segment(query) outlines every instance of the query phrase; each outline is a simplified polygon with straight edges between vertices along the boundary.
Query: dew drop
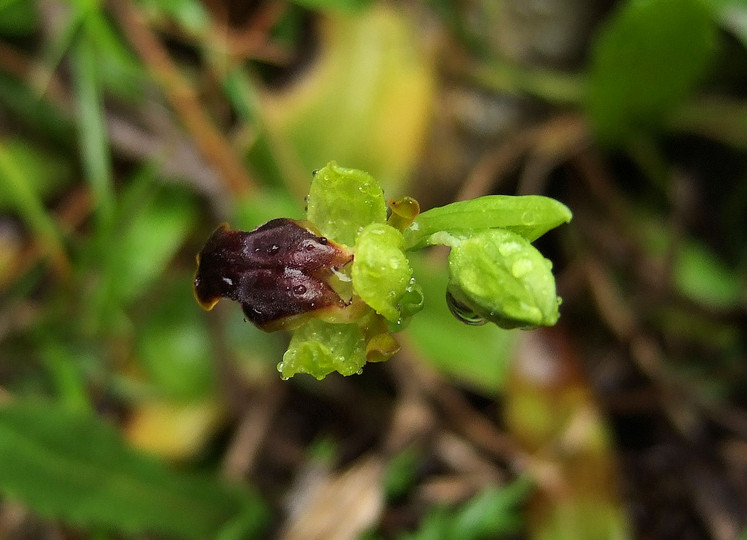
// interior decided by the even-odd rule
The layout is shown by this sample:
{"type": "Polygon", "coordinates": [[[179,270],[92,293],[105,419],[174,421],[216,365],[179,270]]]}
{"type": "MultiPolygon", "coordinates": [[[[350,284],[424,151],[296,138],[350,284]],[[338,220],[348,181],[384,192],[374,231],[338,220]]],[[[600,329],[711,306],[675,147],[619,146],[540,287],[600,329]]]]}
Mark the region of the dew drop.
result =
{"type": "Polygon", "coordinates": [[[307,290],[306,286],[300,284],[293,287],[293,293],[297,295],[301,295],[305,294],[307,290]]]}
{"type": "Polygon", "coordinates": [[[446,302],[452,314],[458,319],[466,324],[476,326],[483,325],[487,322],[485,318],[474,312],[473,310],[456,299],[451,292],[447,290],[446,295],[446,302]]]}
{"type": "Polygon", "coordinates": [[[355,373],[357,375],[362,375],[363,371],[363,368],[358,369],[355,373]]]}
{"type": "Polygon", "coordinates": [[[521,218],[522,224],[527,225],[534,225],[535,221],[535,217],[533,212],[526,211],[522,214],[521,218]]]}
{"type": "Polygon", "coordinates": [[[532,262],[528,259],[519,259],[512,264],[511,269],[511,273],[515,278],[519,279],[528,274],[532,270],[533,266],[532,262]]]}
{"type": "Polygon", "coordinates": [[[521,250],[523,246],[519,243],[514,241],[507,242],[500,243],[498,247],[499,252],[502,256],[507,257],[516,252],[521,250]]]}
{"type": "Polygon", "coordinates": [[[325,245],[328,243],[328,238],[322,236],[321,238],[320,236],[318,240],[320,244],[325,245]]]}
{"type": "Polygon", "coordinates": [[[276,244],[272,244],[271,246],[267,247],[266,252],[268,254],[272,255],[278,253],[280,249],[280,246],[276,244]]]}

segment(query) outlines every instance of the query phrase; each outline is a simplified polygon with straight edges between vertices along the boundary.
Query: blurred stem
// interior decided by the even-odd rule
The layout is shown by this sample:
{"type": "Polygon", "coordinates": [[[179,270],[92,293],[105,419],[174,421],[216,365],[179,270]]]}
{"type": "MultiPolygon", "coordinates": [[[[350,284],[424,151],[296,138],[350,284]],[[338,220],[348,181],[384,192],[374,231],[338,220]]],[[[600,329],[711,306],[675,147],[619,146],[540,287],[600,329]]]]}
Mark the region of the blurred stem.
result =
{"type": "Polygon", "coordinates": [[[524,67],[507,63],[493,62],[489,64],[484,64],[471,71],[470,75],[474,82],[486,88],[516,94],[527,94],[544,100],[551,103],[562,104],[580,105],[584,101],[586,92],[586,81],[584,75],[563,73],[558,71],[524,67]]]}
{"type": "MultiPolygon", "coordinates": [[[[479,65],[468,74],[476,84],[495,91],[529,95],[553,104],[583,106],[586,98],[587,79],[584,74],[571,74],[550,70],[524,67],[506,63],[494,63],[479,65]]],[[[738,149],[747,149],[747,102],[713,96],[694,99],[686,102],[676,110],[669,120],[666,127],[671,131],[692,133],[707,137],[738,149]]]]}
{"type": "Polygon", "coordinates": [[[98,223],[99,231],[107,231],[111,225],[115,206],[115,198],[110,160],[110,152],[107,135],[100,87],[96,71],[97,60],[93,44],[93,36],[84,31],[72,48],[72,61],[77,107],[80,120],[78,129],[79,139],[85,173],[92,190],[98,223]]]}
{"type": "Polygon", "coordinates": [[[265,128],[266,122],[262,109],[262,104],[255,85],[249,72],[240,68],[235,68],[226,73],[224,80],[224,89],[243,124],[253,126],[257,133],[255,144],[261,143],[261,137],[264,137],[274,166],[277,170],[280,178],[284,179],[289,189],[295,196],[302,197],[308,192],[308,174],[298,162],[298,158],[285,142],[281,141],[265,128]]]}
{"type": "Polygon", "coordinates": [[[639,133],[636,137],[632,138],[628,143],[627,147],[628,153],[640,168],[645,175],[658,190],[666,196],[669,190],[669,184],[671,177],[671,172],[666,159],[658,146],[655,138],[645,133],[639,133]]]}
{"type": "Polygon", "coordinates": [[[142,59],[153,77],[159,84],[204,156],[216,167],[228,193],[236,196],[248,194],[256,187],[228,141],[205,113],[196,93],[182,75],[164,47],[148,26],[138,8],[128,0],[109,3],[119,21],[122,29],[142,59]]]}
{"type": "Polygon", "coordinates": [[[747,149],[747,102],[712,96],[687,102],[677,109],[670,119],[668,125],[672,130],[689,132],[708,137],[725,144],[741,150],[747,149]]]}
{"type": "Polygon", "coordinates": [[[41,348],[41,357],[53,381],[59,402],[71,411],[89,412],[93,410],[86,387],[85,381],[78,363],[68,350],[58,343],[50,342],[41,348]]]}
{"type": "Polygon", "coordinates": [[[51,256],[54,263],[60,273],[66,274],[69,269],[69,261],[65,251],[62,236],[56,224],[47,211],[38,195],[31,187],[35,184],[31,179],[27,178],[26,173],[18,164],[0,140],[0,176],[3,180],[7,194],[23,218],[41,239],[44,246],[51,256]]]}

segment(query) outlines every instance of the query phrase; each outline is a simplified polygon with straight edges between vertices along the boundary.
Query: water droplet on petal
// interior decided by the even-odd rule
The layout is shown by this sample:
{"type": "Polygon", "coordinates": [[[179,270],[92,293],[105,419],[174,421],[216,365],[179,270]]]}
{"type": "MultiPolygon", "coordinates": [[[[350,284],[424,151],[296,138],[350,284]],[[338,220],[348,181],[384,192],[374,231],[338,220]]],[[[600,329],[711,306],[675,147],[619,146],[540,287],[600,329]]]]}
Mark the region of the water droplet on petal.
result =
{"type": "Polygon", "coordinates": [[[499,244],[498,248],[499,252],[502,256],[507,257],[516,252],[521,250],[523,246],[518,242],[513,241],[504,242],[499,244]]]}
{"type": "Polygon", "coordinates": [[[526,211],[522,214],[521,218],[522,224],[529,226],[534,224],[535,222],[535,218],[534,213],[527,211],[526,211]]]}
{"type": "Polygon", "coordinates": [[[273,244],[266,249],[267,254],[271,254],[270,255],[278,253],[281,247],[277,244],[273,244]]]}
{"type": "Polygon", "coordinates": [[[475,312],[470,308],[456,299],[450,291],[446,291],[446,302],[452,314],[458,319],[466,324],[478,326],[479,325],[483,325],[487,322],[485,318],[475,312]]]}
{"type": "Polygon", "coordinates": [[[520,279],[531,271],[533,267],[532,261],[528,259],[519,259],[513,263],[511,267],[511,273],[515,278],[520,279]]]}

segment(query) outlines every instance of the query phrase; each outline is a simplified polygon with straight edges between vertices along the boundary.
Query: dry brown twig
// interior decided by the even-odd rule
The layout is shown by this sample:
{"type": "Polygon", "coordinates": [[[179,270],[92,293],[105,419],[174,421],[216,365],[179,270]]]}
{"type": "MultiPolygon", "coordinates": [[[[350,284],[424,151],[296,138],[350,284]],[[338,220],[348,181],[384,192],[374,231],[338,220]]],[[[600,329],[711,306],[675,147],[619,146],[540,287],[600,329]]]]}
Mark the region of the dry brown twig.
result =
{"type": "Polygon", "coordinates": [[[128,0],[108,3],[124,32],[163,91],[205,157],[219,170],[226,189],[231,195],[240,196],[249,194],[256,186],[226,139],[205,113],[195,92],[182,75],[164,47],[148,26],[143,14],[128,0]]]}

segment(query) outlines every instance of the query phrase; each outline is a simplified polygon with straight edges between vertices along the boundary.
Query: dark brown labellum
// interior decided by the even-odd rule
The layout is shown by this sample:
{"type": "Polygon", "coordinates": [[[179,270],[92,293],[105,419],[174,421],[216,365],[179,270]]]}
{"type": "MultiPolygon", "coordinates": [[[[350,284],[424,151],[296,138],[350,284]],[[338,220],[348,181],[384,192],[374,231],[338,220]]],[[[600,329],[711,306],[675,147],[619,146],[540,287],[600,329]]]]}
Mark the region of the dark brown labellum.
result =
{"type": "Polygon", "coordinates": [[[345,303],[327,282],[333,272],[352,260],[352,253],[344,247],[316,234],[303,222],[283,218],[273,220],[249,232],[232,230],[224,223],[213,233],[197,257],[198,266],[194,282],[195,295],[202,307],[209,310],[223,297],[239,302],[247,319],[262,329],[269,330],[292,326],[302,315],[325,309],[345,308],[345,303]]]}

